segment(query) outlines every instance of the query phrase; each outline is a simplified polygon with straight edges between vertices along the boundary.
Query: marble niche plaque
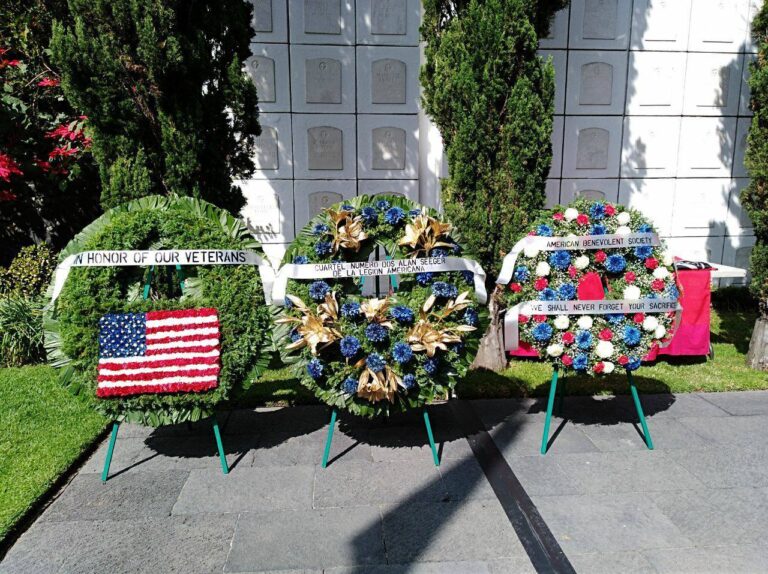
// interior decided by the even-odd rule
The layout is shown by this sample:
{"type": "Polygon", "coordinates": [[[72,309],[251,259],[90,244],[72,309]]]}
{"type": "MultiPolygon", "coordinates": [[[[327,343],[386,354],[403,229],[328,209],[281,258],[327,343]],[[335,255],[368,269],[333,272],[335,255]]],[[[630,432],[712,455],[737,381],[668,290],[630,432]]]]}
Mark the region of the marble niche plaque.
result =
{"type": "Polygon", "coordinates": [[[253,7],[251,22],[252,27],[255,33],[252,41],[260,44],[265,43],[283,43],[288,41],[288,35],[287,30],[288,26],[287,15],[287,0],[249,0],[253,7]]]}
{"type": "Polygon", "coordinates": [[[357,113],[401,114],[418,112],[419,90],[418,74],[419,68],[419,49],[414,47],[383,47],[359,46],[356,51],[357,82],[359,86],[357,97],[357,113]]]}
{"type": "Polygon", "coordinates": [[[585,0],[582,24],[582,38],[586,40],[613,40],[617,38],[618,0],[585,0]]]}
{"type": "Polygon", "coordinates": [[[406,64],[400,60],[388,58],[373,61],[372,66],[371,85],[372,103],[377,104],[402,104],[406,103],[406,64]]]}
{"type": "Polygon", "coordinates": [[[304,0],[304,32],[310,34],[341,34],[341,0],[304,0]]]}
{"type": "Polygon", "coordinates": [[[288,72],[289,68],[289,51],[287,45],[273,44],[251,44],[252,55],[245,62],[245,71],[257,89],[259,101],[259,108],[261,112],[290,112],[290,96],[288,72]]]}
{"type": "Polygon", "coordinates": [[[335,203],[341,202],[344,198],[341,194],[329,191],[318,191],[309,194],[308,201],[311,216],[314,216],[335,203]]]}
{"type": "Polygon", "coordinates": [[[295,188],[295,221],[296,229],[301,229],[308,223],[310,219],[325,209],[336,203],[353,198],[356,194],[354,181],[330,180],[297,180],[294,182],[295,188]]]}
{"type": "Polygon", "coordinates": [[[261,133],[255,140],[253,159],[256,169],[251,179],[290,179],[293,175],[291,120],[291,115],[287,113],[264,113],[260,115],[261,133]]]}
{"type": "Polygon", "coordinates": [[[256,33],[269,33],[273,32],[272,0],[251,0],[253,7],[253,16],[252,25],[256,33]]]}
{"type": "Polygon", "coordinates": [[[618,178],[619,172],[622,125],[622,118],[618,116],[607,116],[569,116],[565,118],[562,177],[579,179],[594,178],[618,178]]]}
{"type": "Polygon", "coordinates": [[[420,24],[420,0],[356,0],[357,22],[357,44],[404,45],[418,46],[418,28],[420,24]]]}
{"type": "Polygon", "coordinates": [[[370,25],[371,34],[378,35],[405,35],[407,32],[407,13],[406,0],[371,0],[370,25]]]}
{"type": "Polygon", "coordinates": [[[577,138],[577,152],[576,165],[577,169],[600,170],[608,168],[608,154],[610,139],[610,134],[607,130],[600,128],[586,128],[579,130],[577,138]]]}
{"type": "Polygon", "coordinates": [[[354,44],[355,34],[355,13],[354,0],[288,0],[289,4],[290,40],[291,44],[334,44],[349,45],[354,44]]]}
{"type": "Polygon", "coordinates": [[[375,170],[401,170],[405,169],[406,154],[406,134],[404,129],[393,127],[379,127],[372,130],[372,168],[375,170]]]}
{"type": "Polygon", "coordinates": [[[343,134],[340,129],[330,126],[318,126],[307,129],[308,167],[311,170],[343,170],[343,134]]]}
{"type": "Polygon", "coordinates": [[[579,102],[580,105],[610,105],[612,101],[613,73],[613,66],[605,62],[592,62],[582,66],[580,83],[579,102]]]}
{"type": "Polygon", "coordinates": [[[246,65],[250,77],[256,87],[259,100],[259,103],[276,103],[275,74],[275,63],[273,59],[268,57],[255,55],[249,58],[246,65]]]}
{"type": "Polygon", "coordinates": [[[568,56],[568,70],[566,98],[566,113],[582,115],[621,115],[624,110],[624,94],[626,83],[626,68],[627,62],[626,53],[608,50],[593,51],[575,50],[568,56]]]}
{"type": "Polygon", "coordinates": [[[616,49],[624,49],[628,46],[632,12],[632,0],[581,0],[571,3],[571,9],[569,43],[569,48],[616,49]]]}
{"type": "Polygon", "coordinates": [[[306,60],[305,69],[306,104],[342,104],[342,67],[340,61],[330,58],[314,58],[306,60]]]}
{"type": "Polygon", "coordinates": [[[261,135],[255,139],[255,158],[254,156],[255,167],[260,170],[277,170],[280,168],[279,159],[279,145],[278,136],[276,128],[268,126],[263,126],[261,135]]]}
{"type": "Polygon", "coordinates": [[[240,214],[253,234],[263,243],[281,243],[293,240],[293,182],[286,180],[275,181],[255,180],[243,180],[234,182],[241,187],[245,201],[245,205],[240,214]]]}

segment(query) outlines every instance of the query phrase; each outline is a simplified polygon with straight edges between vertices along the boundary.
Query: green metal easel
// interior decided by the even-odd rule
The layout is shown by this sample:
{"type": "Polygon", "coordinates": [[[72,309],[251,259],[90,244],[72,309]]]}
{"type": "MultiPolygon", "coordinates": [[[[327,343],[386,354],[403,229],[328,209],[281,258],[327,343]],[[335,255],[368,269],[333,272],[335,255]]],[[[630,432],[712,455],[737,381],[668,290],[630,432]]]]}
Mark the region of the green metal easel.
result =
{"type": "MultiPolygon", "coordinates": [[[[547,453],[549,446],[549,433],[556,395],[558,395],[558,414],[562,414],[563,404],[563,400],[565,393],[565,378],[561,379],[561,387],[558,393],[558,366],[553,364],[553,371],[548,398],[547,409],[540,451],[543,456],[547,453]]],[[[636,386],[634,382],[632,372],[628,370],[626,371],[632,397],[643,432],[643,440],[649,450],[653,450],[654,448],[651,436],[646,421],[644,413],[636,386]]]]}
{"type": "MultiPolygon", "coordinates": [[[[108,480],[111,463],[120,423],[117,421],[113,421],[109,444],[101,477],[104,484],[108,480]]],[[[229,467],[225,455],[220,431],[216,417],[214,414],[211,418],[213,430],[220,460],[222,471],[225,475],[229,473],[229,467]]],[[[149,297],[152,278],[156,267],[152,265],[149,270],[147,278],[143,290],[142,297],[146,301],[149,297]]],[[[178,264],[175,266],[181,292],[183,293],[184,289],[184,277],[182,267],[178,264]]]]}
{"type": "MultiPolygon", "coordinates": [[[[337,410],[333,407],[322,461],[322,468],[326,468],[328,463],[334,430],[337,419],[337,410]]],[[[426,406],[423,408],[423,417],[431,449],[435,466],[439,466],[440,462],[429,417],[426,406]]],[[[390,290],[395,291],[398,286],[398,281],[396,275],[389,275],[390,290]]],[[[376,278],[376,285],[377,291],[380,289],[378,275],[376,278]]],[[[365,282],[365,277],[361,277],[360,282],[361,289],[365,282]]],[[[392,256],[386,254],[386,260],[391,260],[392,256]]]]}

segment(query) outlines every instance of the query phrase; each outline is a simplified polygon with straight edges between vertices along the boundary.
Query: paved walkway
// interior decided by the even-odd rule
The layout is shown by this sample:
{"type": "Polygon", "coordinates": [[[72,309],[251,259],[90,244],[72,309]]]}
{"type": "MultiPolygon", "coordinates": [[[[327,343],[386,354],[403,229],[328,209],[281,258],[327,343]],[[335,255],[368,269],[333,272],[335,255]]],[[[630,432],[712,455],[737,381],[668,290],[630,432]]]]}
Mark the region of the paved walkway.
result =
{"type": "MultiPolygon", "coordinates": [[[[99,477],[107,445],[101,448],[0,563],[1,573],[186,573],[283,571],[343,574],[527,573],[535,571],[517,535],[446,404],[429,410],[443,459],[439,469],[433,465],[419,416],[400,417],[385,425],[343,419],[335,436],[329,468],[318,466],[327,428],[327,411],[321,407],[233,412],[224,422],[223,438],[233,472],[222,476],[208,423],[156,431],[124,425],[117,443],[110,480],[104,486],[99,477]]],[[[543,402],[530,400],[490,400],[471,403],[577,572],[629,573],[634,572],[768,572],[768,392],[643,397],[656,450],[647,451],[634,425],[630,398],[566,398],[565,413],[569,417],[545,458],[537,453],[543,425],[543,402]]]]}

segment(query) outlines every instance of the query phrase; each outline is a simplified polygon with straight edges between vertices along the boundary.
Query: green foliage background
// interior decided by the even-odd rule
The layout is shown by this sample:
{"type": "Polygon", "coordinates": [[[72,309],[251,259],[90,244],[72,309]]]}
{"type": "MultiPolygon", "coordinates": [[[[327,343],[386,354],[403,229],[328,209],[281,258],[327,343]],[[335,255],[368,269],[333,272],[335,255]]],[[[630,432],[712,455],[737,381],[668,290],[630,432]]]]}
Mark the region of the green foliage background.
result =
{"type": "Polygon", "coordinates": [[[244,201],[231,179],[247,177],[253,170],[254,139],[259,133],[256,89],[241,67],[250,54],[252,4],[241,0],[219,0],[215,2],[191,2],[183,0],[69,0],[69,21],[54,22],[51,46],[55,62],[61,70],[63,89],[69,101],[90,118],[94,155],[99,166],[102,185],[101,203],[107,209],[125,201],[154,194],[175,194],[200,198],[237,214],[244,201]]]}
{"type": "MultiPolygon", "coordinates": [[[[221,334],[221,369],[218,388],[204,393],[146,395],[97,400],[99,411],[114,419],[123,419],[153,426],[197,420],[212,413],[213,407],[239,388],[248,374],[262,370],[268,361],[267,347],[271,344],[270,329],[271,312],[265,304],[260,277],[256,266],[218,266],[182,267],[186,278],[183,296],[175,279],[175,269],[159,268],[153,278],[151,297],[146,301],[140,296],[148,270],[136,267],[73,268],[62,292],[53,309],[48,309],[45,322],[48,361],[61,369],[61,381],[77,393],[82,392],[95,396],[98,346],[99,318],[106,313],[211,307],[218,308],[221,334]]],[[[179,249],[248,249],[261,252],[261,248],[241,221],[207,203],[188,198],[154,196],[137,200],[110,210],[80,233],[61,254],[61,260],[73,253],[90,250],[179,249]]]]}

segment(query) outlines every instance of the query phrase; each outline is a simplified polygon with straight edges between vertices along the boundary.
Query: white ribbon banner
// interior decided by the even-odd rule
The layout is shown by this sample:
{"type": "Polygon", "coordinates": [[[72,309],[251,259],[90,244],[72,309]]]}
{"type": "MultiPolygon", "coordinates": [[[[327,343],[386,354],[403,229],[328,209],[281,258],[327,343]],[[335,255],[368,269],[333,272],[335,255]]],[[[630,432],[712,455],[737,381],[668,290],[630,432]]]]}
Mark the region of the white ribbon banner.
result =
{"type": "Polygon", "coordinates": [[[676,312],[674,332],[679,321],[682,308],[676,299],[659,299],[613,300],[605,300],[553,301],[529,301],[520,303],[507,310],[504,321],[504,330],[505,350],[513,351],[519,348],[519,316],[548,315],[592,315],[646,313],[655,313],[676,312]]]}
{"type": "Polygon", "coordinates": [[[270,264],[255,252],[247,250],[194,249],[196,250],[139,250],[117,251],[86,251],[68,256],[55,268],[51,306],[60,294],[72,267],[105,267],[167,265],[193,266],[198,265],[258,265],[267,304],[271,303],[270,299],[274,277],[274,270],[270,264]]]}
{"type": "Polygon", "coordinates": [[[457,257],[425,257],[410,259],[396,259],[381,261],[293,264],[283,265],[277,273],[272,294],[272,301],[278,305],[284,305],[288,279],[319,279],[330,278],[339,279],[356,277],[411,274],[429,272],[469,271],[473,273],[475,294],[479,303],[484,304],[488,300],[485,288],[486,273],[476,261],[457,257]]]}
{"type": "Polygon", "coordinates": [[[615,234],[568,237],[555,237],[527,236],[517,242],[509,253],[505,256],[500,273],[496,281],[497,284],[508,284],[512,279],[518,255],[528,247],[534,248],[541,251],[611,249],[630,248],[644,246],[657,246],[661,244],[657,233],[643,233],[615,234]]]}

